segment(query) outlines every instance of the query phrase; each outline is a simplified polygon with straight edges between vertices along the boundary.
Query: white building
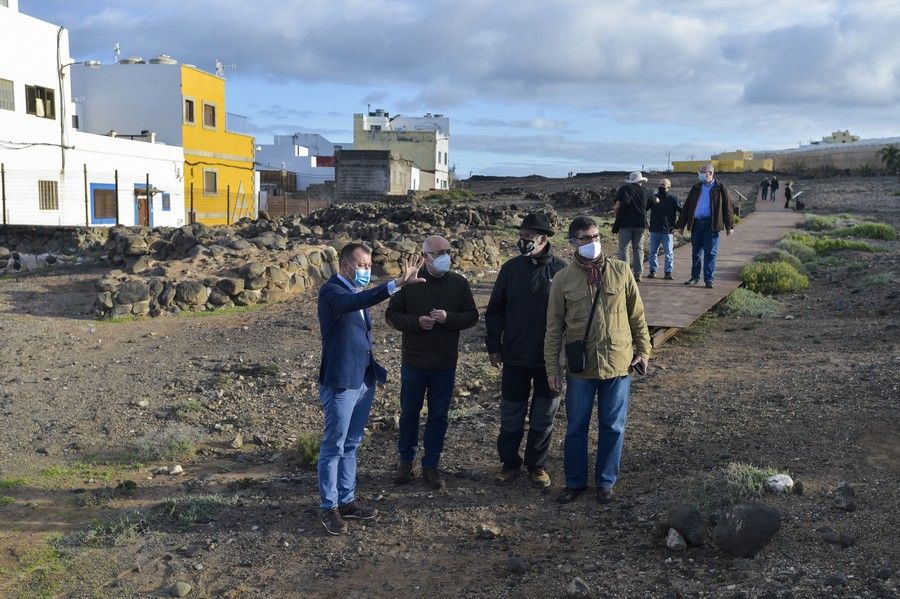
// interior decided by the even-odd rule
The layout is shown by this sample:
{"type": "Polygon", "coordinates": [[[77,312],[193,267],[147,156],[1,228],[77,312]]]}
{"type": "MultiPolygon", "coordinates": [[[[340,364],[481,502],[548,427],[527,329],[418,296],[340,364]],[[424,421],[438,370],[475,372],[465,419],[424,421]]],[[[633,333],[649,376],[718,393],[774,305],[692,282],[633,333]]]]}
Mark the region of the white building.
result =
{"type": "Polygon", "coordinates": [[[440,114],[433,115],[429,113],[422,117],[410,117],[399,115],[391,118],[388,112],[380,108],[365,114],[354,114],[354,132],[353,149],[358,150],[389,150],[403,158],[411,161],[421,172],[420,189],[448,189],[450,185],[449,168],[450,125],[448,118],[440,114]]]}
{"type": "MultiPolygon", "coordinates": [[[[261,170],[285,170],[297,174],[297,190],[305,190],[311,185],[335,180],[334,159],[336,145],[321,135],[313,133],[298,133],[291,135],[274,135],[272,144],[258,144],[256,156],[257,168],[261,170]]],[[[341,144],[337,148],[350,149],[350,144],[341,144]]]]}
{"type": "Polygon", "coordinates": [[[0,0],[0,160],[3,182],[1,216],[4,224],[55,225],[124,225],[173,226],[184,224],[183,152],[182,147],[88,134],[78,131],[71,91],[69,72],[74,63],[69,53],[68,32],[63,28],[18,12],[18,0],[0,0]],[[149,200],[146,190],[148,179],[150,186],[149,200]]]}

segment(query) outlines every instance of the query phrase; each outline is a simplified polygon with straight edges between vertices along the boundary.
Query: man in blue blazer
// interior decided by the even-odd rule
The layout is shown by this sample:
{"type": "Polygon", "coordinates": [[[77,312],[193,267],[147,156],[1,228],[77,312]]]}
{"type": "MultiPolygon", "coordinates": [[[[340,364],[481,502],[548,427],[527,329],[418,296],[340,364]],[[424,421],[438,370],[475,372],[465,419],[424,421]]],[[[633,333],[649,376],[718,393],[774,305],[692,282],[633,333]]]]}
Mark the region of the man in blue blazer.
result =
{"type": "Polygon", "coordinates": [[[334,275],[319,289],[318,312],[322,341],[322,353],[319,378],[319,392],[324,414],[324,430],[319,453],[318,471],[323,525],[329,534],[338,535],[346,530],[345,519],[369,520],[377,516],[377,510],[366,506],[355,497],[357,454],[374,397],[375,385],[386,383],[386,370],[376,362],[372,353],[371,319],[367,308],[382,302],[404,285],[425,281],[417,275],[425,260],[421,257],[408,259],[400,277],[366,290],[371,274],[371,250],[363,244],[351,243],[344,246],[339,253],[339,273],[334,275]]]}

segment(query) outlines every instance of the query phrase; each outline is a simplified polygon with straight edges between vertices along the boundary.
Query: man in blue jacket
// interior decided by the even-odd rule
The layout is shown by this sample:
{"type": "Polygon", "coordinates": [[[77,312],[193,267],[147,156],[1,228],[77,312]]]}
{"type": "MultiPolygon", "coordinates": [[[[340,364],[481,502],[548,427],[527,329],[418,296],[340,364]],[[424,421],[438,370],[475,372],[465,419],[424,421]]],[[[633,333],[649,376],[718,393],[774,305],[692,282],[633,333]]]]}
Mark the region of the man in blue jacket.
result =
{"type": "Polygon", "coordinates": [[[371,273],[371,250],[360,242],[344,245],[339,254],[339,273],[334,275],[320,288],[318,298],[318,315],[322,339],[322,353],[319,378],[319,392],[324,414],[324,430],[319,452],[318,471],[323,526],[329,534],[338,535],[346,530],[345,519],[369,520],[377,516],[377,510],[366,506],[355,497],[357,454],[374,397],[375,385],[386,383],[386,370],[376,362],[372,353],[371,319],[367,308],[382,302],[404,285],[423,282],[417,273],[425,261],[421,258],[409,258],[400,277],[364,291],[369,282],[371,273]]]}

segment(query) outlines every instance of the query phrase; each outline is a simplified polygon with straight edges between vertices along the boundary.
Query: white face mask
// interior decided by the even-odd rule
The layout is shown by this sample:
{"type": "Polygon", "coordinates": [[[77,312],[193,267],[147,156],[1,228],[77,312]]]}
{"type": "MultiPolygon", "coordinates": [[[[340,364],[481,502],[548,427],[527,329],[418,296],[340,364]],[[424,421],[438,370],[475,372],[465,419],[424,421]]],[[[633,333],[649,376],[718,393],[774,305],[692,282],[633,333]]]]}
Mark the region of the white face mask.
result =
{"type": "Polygon", "coordinates": [[[706,173],[698,173],[698,178],[701,183],[705,183],[707,179],[706,173]]]}
{"type": "Polygon", "coordinates": [[[579,246],[577,251],[581,256],[590,260],[593,260],[602,255],[601,243],[598,240],[585,245],[579,246]]]}
{"type": "Polygon", "coordinates": [[[451,266],[451,256],[446,254],[439,256],[433,260],[433,269],[437,272],[443,274],[449,271],[451,266]]]}

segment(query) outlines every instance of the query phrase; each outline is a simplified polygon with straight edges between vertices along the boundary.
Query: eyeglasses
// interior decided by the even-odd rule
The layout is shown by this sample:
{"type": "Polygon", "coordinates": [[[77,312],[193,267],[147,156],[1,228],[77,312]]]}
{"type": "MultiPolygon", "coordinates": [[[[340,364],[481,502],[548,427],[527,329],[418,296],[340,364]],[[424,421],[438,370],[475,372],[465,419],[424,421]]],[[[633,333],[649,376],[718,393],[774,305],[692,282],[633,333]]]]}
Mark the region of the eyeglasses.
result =
{"type": "Polygon", "coordinates": [[[425,254],[433,258],[436,258],[444,255],[451,256],[453,251],[450,249],[445,249],[443,250],[439,250],[434,252],[430,252],[426,251],[425,254]]]}
{"type": "Polygon", "coordinates": [[[573,240],[583,243],[588,243],[596,240],[601,236],[598,234],[594,234],[596,235],[588,236],[574,237],[573,240]]]}

